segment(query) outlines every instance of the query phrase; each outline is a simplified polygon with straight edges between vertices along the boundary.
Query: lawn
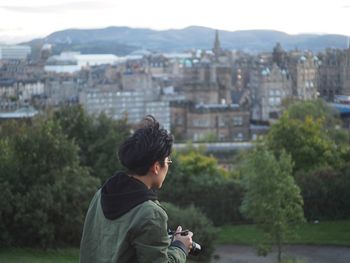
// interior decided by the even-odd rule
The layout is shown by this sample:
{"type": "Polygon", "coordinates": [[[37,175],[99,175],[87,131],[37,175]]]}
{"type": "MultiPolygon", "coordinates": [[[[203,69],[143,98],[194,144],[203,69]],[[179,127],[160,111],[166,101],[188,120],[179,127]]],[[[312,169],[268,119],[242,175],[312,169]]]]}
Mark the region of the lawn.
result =
{"type": "Polygon", "coordinates": [[[23,249],[16,249],[0,249],[0,262],[13,263],[61,263],[77,263],[79,260],[79,249],[69,249],[49,250],[43,251],[45,250],[23,249]]]}
{"type": "MultiPolygon", "coordinates": [[[[295,237],[287,239],[287,243],[292,244],[328,245],[341,245],[350,246],[350,220],[345,221],[335,221],[321,222],[317,224],[310,223],[304,224],[295,231],[295,237]]],[[[0,249],[0,262],[13,263],[19,262],[24,263],[76,263],[79,259],[79,250],[76,248],[71,249],[49,250],[19,249],[11,248],[13,249],[0,249]]],[[[264,236],[262,232],[256,229],[255,225],[230,225],[220,228],[218,243],[223,244],[236,244],[255,245],[259,240],[263,240],[264,236]]]]}
{"type": "MultiPolygon", "coordinates": [[[[321,245],[341,245],[350,246],[350,220],[345,221],[329,221],[321,222],[316,224],[312,223],[307,223],[302,225],[295,230],[293,237],[289,237],[286,242],[290,244],[298,244],[321,245]]],[[[262,240],[264,240],[264,234],[253,225],[231,225],[222,227],[219,233],[218,243],[223,244],[238,244],[253,245],[262,240]]]]}

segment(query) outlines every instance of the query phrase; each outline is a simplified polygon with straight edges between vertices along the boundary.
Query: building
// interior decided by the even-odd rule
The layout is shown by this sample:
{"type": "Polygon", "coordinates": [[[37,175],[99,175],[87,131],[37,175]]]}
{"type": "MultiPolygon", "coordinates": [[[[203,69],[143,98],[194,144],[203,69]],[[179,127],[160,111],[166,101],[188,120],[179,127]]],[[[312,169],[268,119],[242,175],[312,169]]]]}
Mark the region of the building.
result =
{"type": "Polygon", "coordinates": [[[209,136],[214,135],[215,140],[224,141],[246,141],[250,139],[249,128],[249,123],[250,119],[249,112],[240,110],[239,105],[218,104],[216,105],[197,105],[190,111],[187,119],[188,121],[187,125],[188,129],[188,137],[195,141],[199,141],[204,139],[209,136]]]}
{"type": "Polygon", "coordinates": [[[31,53],[31,49],[29,46],[21,45],[0,45],[0,60],[14,60],[12,59],[19,60],[25,60],[30,53],[31,53]]]}
{"type": "Polygon", "coordinates": [[[31,79],[33,80],[27,80],[5,79],[0,79],[0,110],[6,112],[15,110],[19,108],[28,104],[34,96],[43,95],[44,93],[44,83],[39,80],[31,79]]]}
{"type": "Polygon", "coordinates": [[[164,128],[170,131],[171,127],[169,126],[171,125],[170,120],[170,103],[166,101],[151,101],[145,103],[145,111],[146,115],[149,114],[153,116],[162,124],[164,128]]]}
{"type": "Polygon", "coordinates": [[[132,91],[124,91],[113,89],[87,89],[79,93],[79,103],[83,105],[89,115],[97,115],[104,113],[108,116],[114,119],[122,119],[127,118],[128,123],[133,124],[138,123],[146,114],[151,114],[157,118],[162,124],[166,128],[170,130],[170,113],[169,102],[163,102],[159,100],[160,91],[156,89],[132,91]]]}
{"type": "Polygon", "coordinates": [[[293,93],[293,97],[299,100],[312,100],[317,99],[319,94],[318,89],[319,66],[321,64],[317,56],[315,56],[311,53],[309,53],[296,57],[298,58],[293,58],[289,59],[293,62],[289,62],[288,68],[292,81],[293,93]]]}
{"type": "Polygon", "coordinates": [[[283,109],[282,103],[284,99],[292,97],[292,82],[286,70],[281,69],[274,63],[271,69],[267,67],[265,68],[256,70],[251,72],[250,81],[249,85],[251,90],[252,102],[252,120],[257,121],[269,122],[279,117],[283,109]]]}
{"type": "Polygon", "coordinates": [[[70,104],[78,104],[79,92],[81,88],[81,84],[74,78],[69,76],[52,76],[54,77],[47,78],[45,84],[45,94],[47,98],[46,104],[53,106],[60,106],[70,104]]]}
{"type": "Polygon", "coordinates": [[[336,95],[350,95],[350,48],[345,50],[333,49],[328,49],[320,55],[321,64],[319,68],[319,81],[318,83],[320,96],[329,101],[333,101],[336,95]]]}

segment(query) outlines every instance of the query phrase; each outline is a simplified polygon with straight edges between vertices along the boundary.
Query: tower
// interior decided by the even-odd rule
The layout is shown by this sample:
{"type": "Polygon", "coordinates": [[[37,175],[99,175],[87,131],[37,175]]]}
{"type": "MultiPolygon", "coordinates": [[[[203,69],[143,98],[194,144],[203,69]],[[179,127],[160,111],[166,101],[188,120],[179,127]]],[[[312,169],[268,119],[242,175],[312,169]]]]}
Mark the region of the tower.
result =
{"type": "Polygon", "coordinates": [[[277,64],[281,69],[286,69],[286,61],[287,55],[285,51],[283,49],[280,43],[277,43],[275,47],[273,49],[273,62],[277,64]]]}
{"type": "Polygon", "coordinates": [[[220,31],[216,30],[215,35],[215,39],[214,43],[213,52],[215,56],[216,59],[221,55],[222,51],[220,42],[219,37],[219,32],[220,31]]]}

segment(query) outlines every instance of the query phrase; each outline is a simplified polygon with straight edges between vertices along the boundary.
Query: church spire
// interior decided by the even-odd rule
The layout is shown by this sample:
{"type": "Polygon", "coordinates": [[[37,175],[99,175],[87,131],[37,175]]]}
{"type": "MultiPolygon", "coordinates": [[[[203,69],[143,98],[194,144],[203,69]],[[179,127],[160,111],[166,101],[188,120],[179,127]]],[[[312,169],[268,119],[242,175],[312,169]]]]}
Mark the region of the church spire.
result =
{"type": "Polygon", "coordinates": [[[218,57],[221,53],[221,46],[219,38],[219,32],[220,31],[216,30],[215,35],[215,39],[214,44],[213,51],[216,57],[218,57]]]}

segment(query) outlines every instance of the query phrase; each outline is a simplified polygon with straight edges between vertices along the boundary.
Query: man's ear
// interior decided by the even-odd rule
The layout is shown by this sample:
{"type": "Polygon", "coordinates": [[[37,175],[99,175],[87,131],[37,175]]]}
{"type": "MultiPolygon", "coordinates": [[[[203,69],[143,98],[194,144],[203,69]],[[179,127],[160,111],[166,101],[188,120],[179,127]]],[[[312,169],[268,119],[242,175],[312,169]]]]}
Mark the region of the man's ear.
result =
{"type": "Polygon", "coordinates": [[[150,169],[153,174],[158,175],[158,174],[160,167],[158,160],[157,162],[156,162],[152,165],[150,169]]]}

